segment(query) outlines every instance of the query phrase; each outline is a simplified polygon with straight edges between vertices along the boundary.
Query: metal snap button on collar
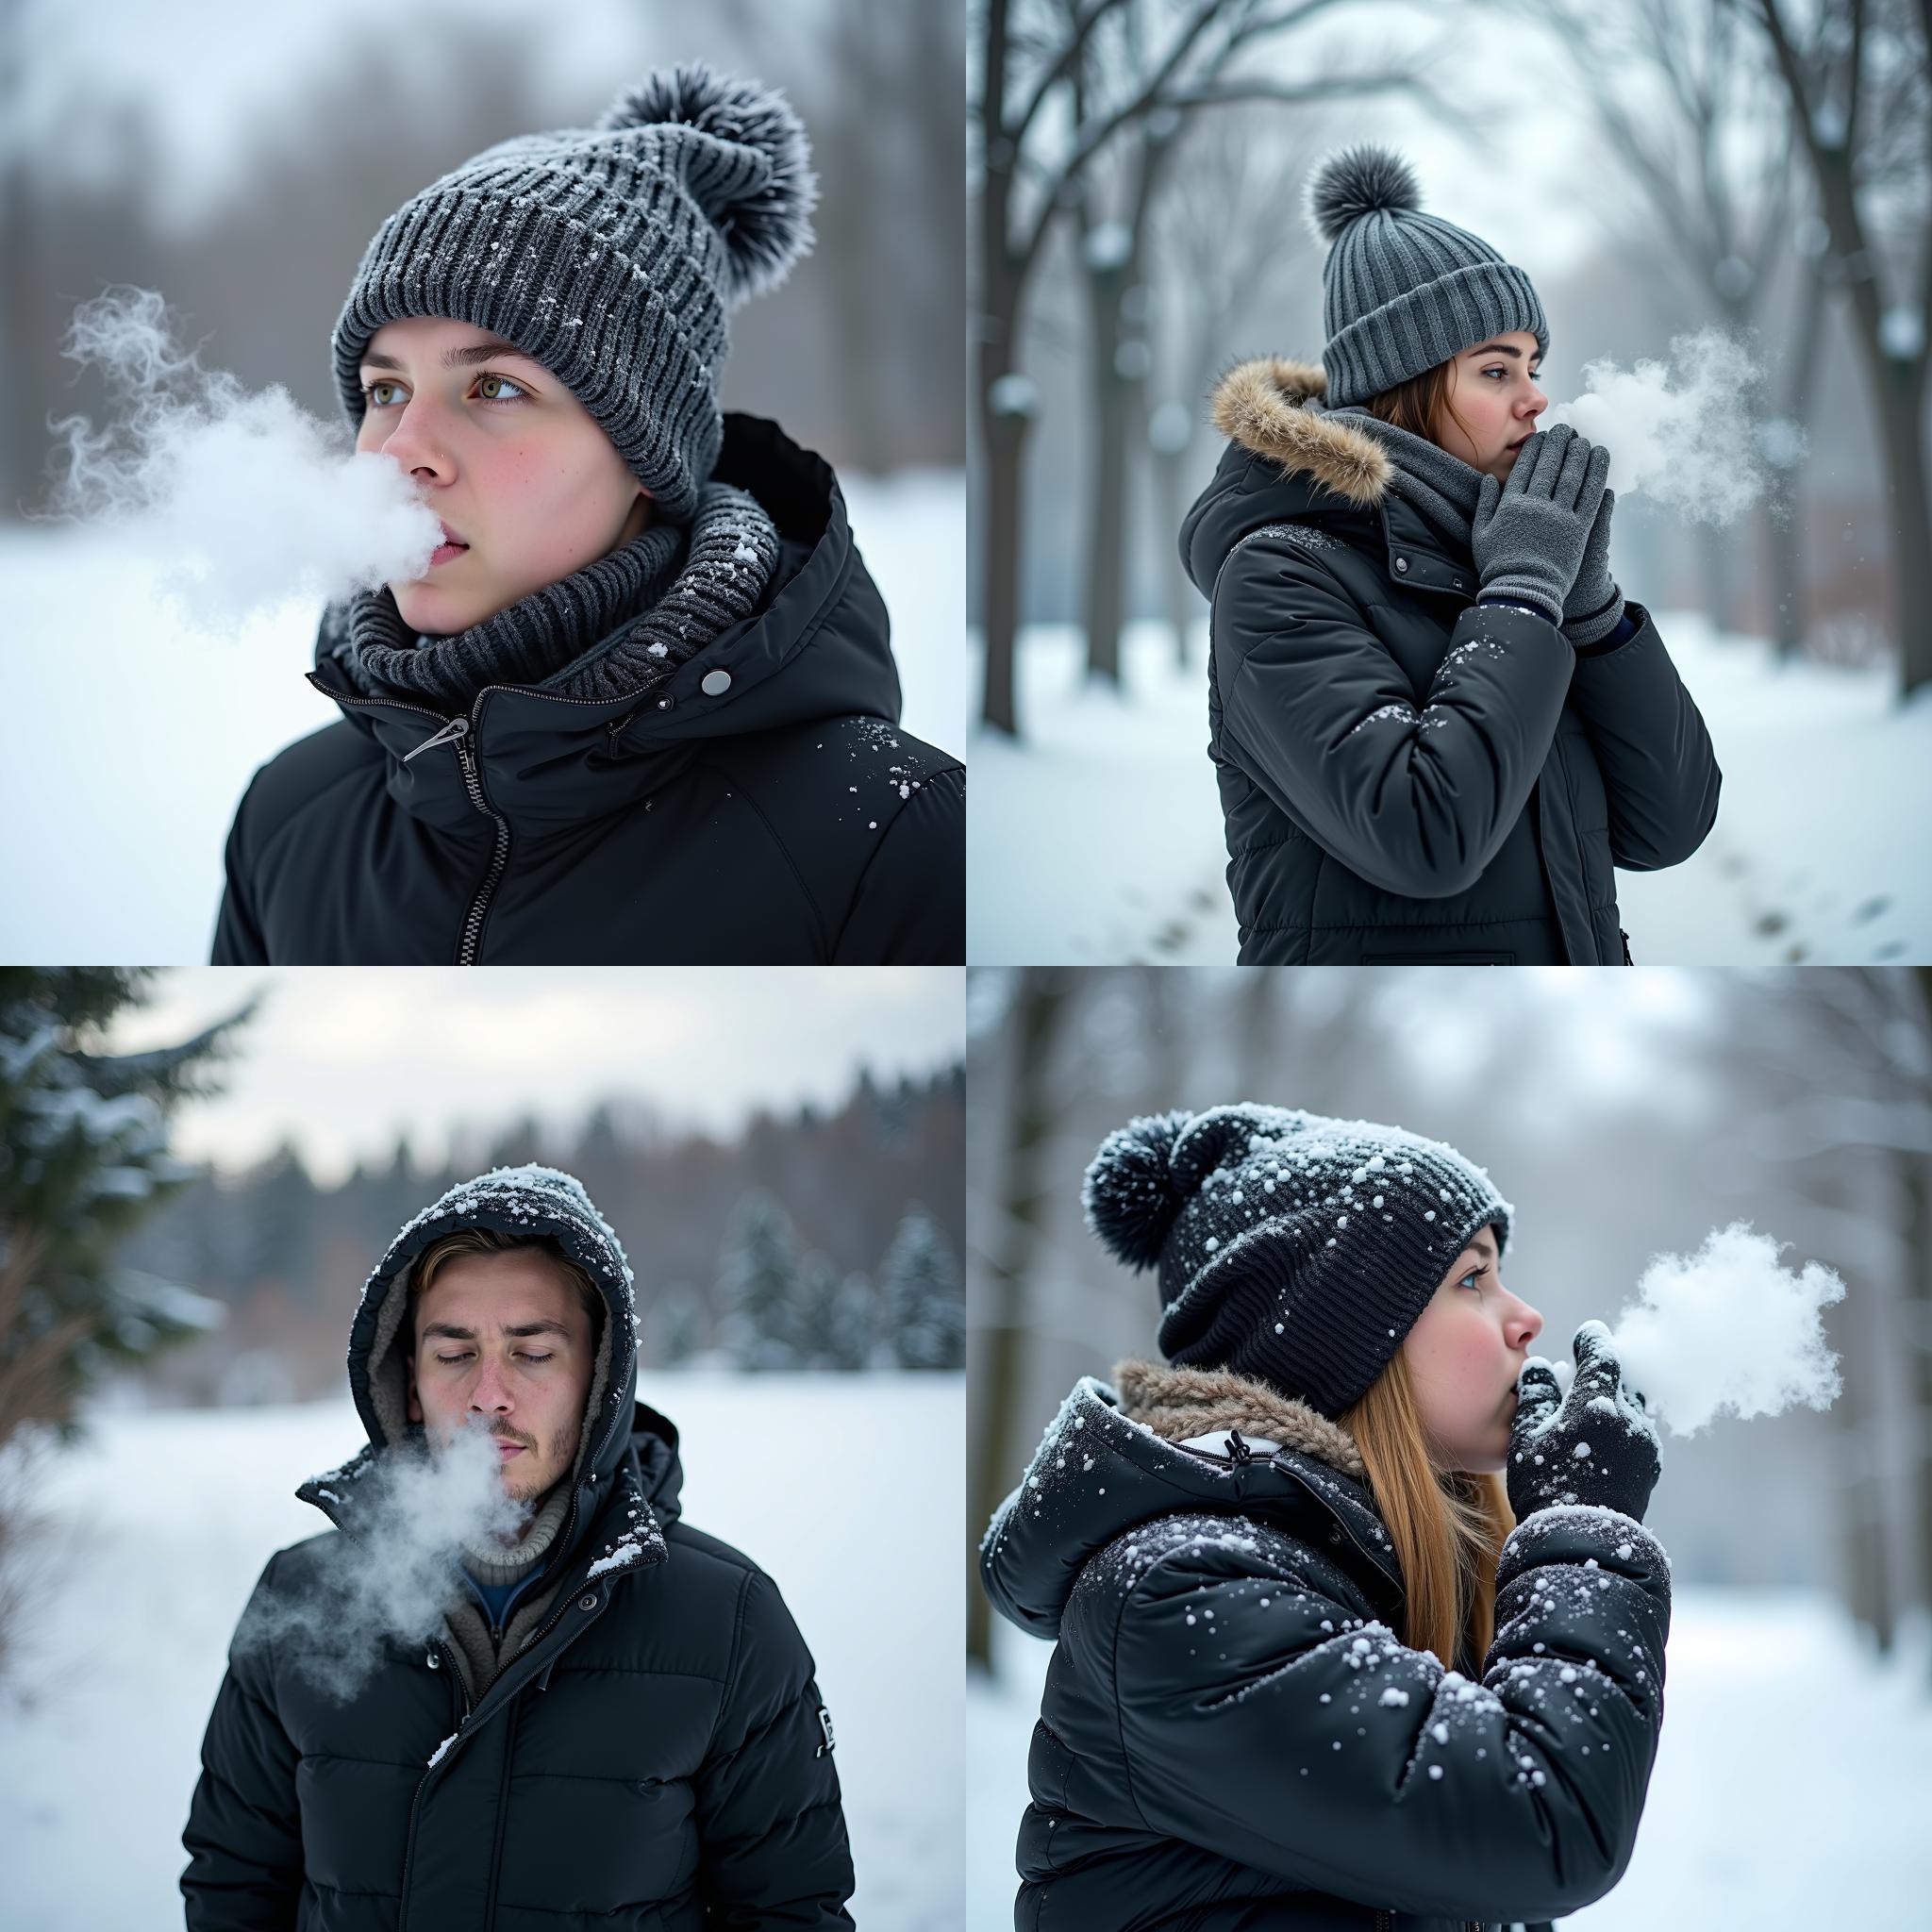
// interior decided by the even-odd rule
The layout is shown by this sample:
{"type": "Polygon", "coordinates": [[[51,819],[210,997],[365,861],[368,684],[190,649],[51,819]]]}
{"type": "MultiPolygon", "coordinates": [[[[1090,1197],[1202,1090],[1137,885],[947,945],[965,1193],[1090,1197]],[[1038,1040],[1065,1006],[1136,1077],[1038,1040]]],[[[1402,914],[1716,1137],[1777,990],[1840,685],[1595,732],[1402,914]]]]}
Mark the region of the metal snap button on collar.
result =
{"type": "Polygon", "coordinates": [[[1405,558],[1398,557],[1395,560],[1394,567],[1398,573],[1405,574],[1408,571],[1408,560],[1405,558]]]}
{"type": "Polygon", "coordinates": [[[708,672],[701,681],[701,690],[706,695],[716,696],[721,695],[730,688],[732,680],[729,673],[721,669],[708,672]]]}

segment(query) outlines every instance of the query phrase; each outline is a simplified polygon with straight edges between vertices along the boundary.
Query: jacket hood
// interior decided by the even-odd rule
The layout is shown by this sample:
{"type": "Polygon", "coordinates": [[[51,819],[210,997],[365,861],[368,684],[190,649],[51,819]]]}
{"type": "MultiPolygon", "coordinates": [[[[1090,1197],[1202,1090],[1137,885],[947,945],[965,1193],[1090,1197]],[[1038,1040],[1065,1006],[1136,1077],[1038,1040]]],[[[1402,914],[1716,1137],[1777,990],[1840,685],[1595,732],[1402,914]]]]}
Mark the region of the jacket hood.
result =
{"type": "Polygon", "coordinates": [[[1272,523],[1318,519],[1374,524],[1374,513],[1387,503],[1392,465],[1387,451],[1368,434],[1322,412],[1327,379],[1320,364],[1271,357],[1243,361],[1222,377],[1212,395],[1212,421],[1229,442],[1215,476],[1182,523],[1181,556],[1192,581],[1208,596],[1226,555],[1242,537],[1272,523]]]}
{"type": "Polygon", "coordinates": [[[1238,1374],[1126,1361],[1115,1369],[1116,1387],[1082,1376],[1046,1430],[1021,1483],[998,1508],[979,1546],[982,1581],[994,1607],[1023,1630],[1048,1640],[1057,1638],[1069,1597],[1088,1563],[1120,1538],[1155,1518],[1188,1511],[1257,1517],[1312,1540],[1338,1528],[1399,1590],[1393,1552],[1372,1501],[1358,1455],[1347,1432],[1306,1404],[1238,1374]]]}
{"type": "MultiPolygon", "coordinates": [[[[780,555],[758,608],[748,619],[724,630],[649,696],[587,701],[515,685],[487,687],[471,708],[469,736],[492,804],[515,824],[570,823],[636,803],[680,770],[707,741],[856,715],[897,722],[903,705],[886,610],[851,534],[842,492],[831,467],[764,419],[732,413],[714,477],[756,495],[780,535],[780,555]]],[[[387,789],[407,810],[434,822],[467,825],[475,816],[458,759],[443,753],[412,758],[454,722],[425,707],[357,696],[334,657],[342,634],[334,608],[323,617],[310,681],[387,754],[387,789]]]]}
{"type": "Polygon", "coordinates": [[[628,1497],[628,1514],[605,1555],[614,1562],[649,1559],[663,1553],[661,1524],[678,1514],[681,1474],[675,1425],[637,1398],[637,1321],[633,1276],[618,1238],[575,1177],[545,1166],[500,1168],[456,1186],[402,1228],[366,1281],[352,1324],[347,1359],[350,1389],[369,1442],[343,1465],[312,1477],[296,1491],[348,1531],[355,1527],[355,1483],[385,1455],[420,1446],[424,1428],[407,1420],[407,1368],[403,1340],[409,1270],[421,1252],[447,1234],[471,1227],[553,1241],[598,1285],[606,1315],[571,1482],[571,1505],[555,1547],[561,1560],[580,1536],[580,1528],[614,1492],[628,1497]]]}

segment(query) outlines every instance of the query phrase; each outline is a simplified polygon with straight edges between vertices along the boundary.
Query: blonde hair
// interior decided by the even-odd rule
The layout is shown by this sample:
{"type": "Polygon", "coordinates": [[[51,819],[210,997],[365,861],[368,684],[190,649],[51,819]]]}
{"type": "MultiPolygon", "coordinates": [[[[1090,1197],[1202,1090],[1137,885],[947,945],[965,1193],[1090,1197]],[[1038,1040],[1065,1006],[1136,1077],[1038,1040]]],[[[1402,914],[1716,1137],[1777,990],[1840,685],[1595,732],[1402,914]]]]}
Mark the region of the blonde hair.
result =
{"type": "Polygon", "coordinates": [[[1501,1474],[1439,1471],[1433,1462],[1404,1356],[1399,1351],[1366,1392],[1338,1419],[1360,1453],[1376,1507],[1390,1535],[1405,1586],[1403,1642],[1411,1649],[1431,1651],[1447,1668],[1455,1668],[1463,1643],[1479,1662],[1493,1639],[1495,1577],[1502,1544],[1516,1522],[1501,1474]]]}
{"type": "Polygon", "coordinates": [[[1439,430],[1443,414],[1452,419],[1474,447],[1478,439],[1454,407],[1451,395],[1452,358],[1370,398],[1364,407],[1379,419],[1441,447],[1439,430]]]}
{"type": "Polygon", "coordinates": [[[416,1310],[421,1298],[448,1261],[460,1255],[491,1254],[534,1251],[550,1258],[575,1291],[589,1319],[591,1349],[597,1347],[605,1307],[602,1295],[587,1272],[566,1255],[555,1239],[507,1234],[482,1227],[458,1229],[435,1241],[415,1258],[408,1283],[408,1319],[412,1351],[415,1343],[416,1310]]]}

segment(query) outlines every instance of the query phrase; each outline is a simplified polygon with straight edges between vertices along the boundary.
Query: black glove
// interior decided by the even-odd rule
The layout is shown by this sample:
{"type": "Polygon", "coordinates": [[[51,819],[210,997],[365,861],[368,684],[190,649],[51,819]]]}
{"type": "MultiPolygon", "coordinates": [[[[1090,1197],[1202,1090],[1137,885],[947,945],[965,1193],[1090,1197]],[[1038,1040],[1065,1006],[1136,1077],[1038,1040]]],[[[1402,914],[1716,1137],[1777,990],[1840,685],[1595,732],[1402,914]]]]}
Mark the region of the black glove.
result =
{"type": "Polygon", "coordinates": [[[1567,1396],[1562,1395],[1550,1362],[1532,1357],[1519,1377],[1520,1404],[1512,1424],[1507,1487],[1510,1505],[1519,1521],[1537,1509],[1566,1502],[1609,1507],[1641,1522],[1661,1468],[1657,1429],[1641,1395],[1624,1389],[1621,1364],[1605,1324],[1592,1320],[1579,1325],[1573,1341],[1576,1374],[1567,1396]]]}

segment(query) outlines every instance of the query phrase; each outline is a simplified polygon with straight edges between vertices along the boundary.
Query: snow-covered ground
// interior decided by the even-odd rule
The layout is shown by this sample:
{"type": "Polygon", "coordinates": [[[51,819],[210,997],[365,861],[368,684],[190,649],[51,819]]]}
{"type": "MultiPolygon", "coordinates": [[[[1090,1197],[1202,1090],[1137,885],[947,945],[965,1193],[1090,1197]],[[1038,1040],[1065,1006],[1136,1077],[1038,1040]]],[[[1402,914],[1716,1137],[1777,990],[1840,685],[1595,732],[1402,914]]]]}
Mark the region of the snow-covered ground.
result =
{"type": "MultiPolygon", "coordinates": [[[[365,1439],[347,1399],[278,1408],[100,1414],[93,1443],[48,1460],[31,1503],[51,1521],[34,1608],[11,1621],[8,1643],[25,1653],[25,1682],[43,1686],[27,1710],[7,1709],[0,1775],[6,1850],[2,1922],[13,1932],[126,1932],[180,1923],[181,1830],[199,1769],[198,1751],[234,1624],[269,1554],[328,1527],[325,1518],[291,1493],[306,1476],[337,1463],[365,1439]]],[[[963,1376],[725,1375],[649,1375],[641,1392],[680,1425],[687,1519],[741,1547],[773,1574],[807,1638],[837,1730],[839,1765],[858,1879],[853,1913],[859,1925],[951,1932],[962,1923],[962,1611],[958,1541],[963,1511],[963,1376]]]]}
{"type": "MultiPolygon", "coordinates": [[[[96,534],[69,527],[0,528],[0,598],[8,616],[0,642],[0,951],[10,963],[193,963],[207,959],[222,889],[223,844],[235,806],[253,771],[283,746],[341,715],[308,684],[319,606],[297,599],[259,616],[237,638],[212,641],[158,615],[150,578],[96,534]]],[[[887,604],[904,692],[904,728],[954,754],[962,748],[967,712],[963,473],[940,471],[842,479],[854,535],[887,604]]]]}
{"type": "MultiPolygon", "coordinates": [[[[1932,822],[1932,690],[1901,708],[1889,674],[1803,665],[1780,672],[1761,640],[1718,637],[1697,613],[1663,612],[1657,625],[1706,718],[1724,776],[1719,819],[1705,845],[1687,863],[1658,874],[1619,874],[1619,897],[1634,957],[1644,964],[1863,963],[1932,958],[1932,876],[1924,830],[1932,822]]],[[[978,730],[970,744],[969,956],[974,963],[1232,963],[1239,942],[1225,883],[1224,829],[1207,749],[1206,621],[1181,670],[1165,626],[1135,625],[1124,641],[1125,694],[1085,682],[1083,637],[1071,626],[1030,626],[1022,640],[1019,703],[1024,742],[978,730]]]]}
{"type": "MultiPolygon", "coordinates": [[[[1749,1932],[1809,1932],[1819,1926],[1923,1924],[1932,1887],[1932,1642],[1920,1624],[1886,1664],[1874,1661],[1837,1606],[1814,1594],[1679,1587],[1674,1596],[1664,1724],[1634,1856],[1624,1877],[1608,1896],[1559,1922],[1573,1932],[1656,1932],[1664,1927],[1749,1928],[1749,1932]]],[[[1014,1841],[1025,1799],[1025,1755],[1051,1647],[995,1623],[996,1680],[968,1679],[967,1932],[1007,1932],[1012,1923],[1014,1841]]]]}

